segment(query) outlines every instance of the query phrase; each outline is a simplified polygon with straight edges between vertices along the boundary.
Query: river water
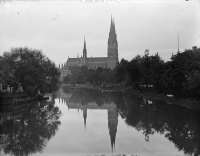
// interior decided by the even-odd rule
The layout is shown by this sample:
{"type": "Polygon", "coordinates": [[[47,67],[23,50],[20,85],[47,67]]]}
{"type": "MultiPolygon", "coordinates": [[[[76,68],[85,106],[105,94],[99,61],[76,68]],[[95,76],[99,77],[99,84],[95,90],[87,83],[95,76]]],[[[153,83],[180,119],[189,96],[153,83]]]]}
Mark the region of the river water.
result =
{"type": "Polygon", "coordinates": [[[171,156],[200,155],[200,116],[198,111],[192,110],[158,101],[154,101],[144,98],[122,93],[112,93],[83,89],[70,90],[69,88],[61,88],[50,101],[36,102],[10,110],[6,110],[1,114],[4,118],[2,122],[3,129],[1,137],[1,155],[15,155],[52,156],[113,156],[118,155],[157,156],[171,156]]]}

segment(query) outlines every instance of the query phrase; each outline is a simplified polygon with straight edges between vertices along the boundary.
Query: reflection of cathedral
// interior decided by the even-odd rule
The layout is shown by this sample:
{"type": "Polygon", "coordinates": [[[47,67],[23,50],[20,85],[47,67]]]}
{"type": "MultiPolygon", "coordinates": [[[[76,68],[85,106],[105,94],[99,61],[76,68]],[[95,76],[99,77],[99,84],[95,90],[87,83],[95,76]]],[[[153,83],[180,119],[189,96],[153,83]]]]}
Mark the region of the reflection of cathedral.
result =
{"type": "Polygon", "coordinates": [[[115,142],[117,130],[118,120],[118,112],[117,114],[116,110],[111,109],[109,110],[108,111],[108,125],[110,137],[111,143],[112,152],[114,147],[115,149],[115,142]]]}
{"type": "MultiPolygon", "coordinates": [[[[84,124],[86,130],[86,125],[87,113],[87,106],[85,106],[87,105],[83,106],[82,110],[83,108],[83,112],[84,124]]],[[[78,107],[78,109],[79,109],[79,108],[78,107]]]]}
{"type": "MultiPolygon", "coordinates": [[[[113,151],[113,148],[115,148],[115,143],[117,130],[118,122],[118,114],[116,110],[116,105],[113,103],[105,104],[101,106],[98,106],[95,102],[86,104],[88,105],[83,105],[80,103],[74,103],[66,102],[68,109],[77,109],[78,111],[80,110],[78,109],[83,110],[84,125],[86,130],[87,109],[103,110],[107,110],[108,112],[108,126],[110,138],[112,151],[113,151]]],[[[62,100],[64,99],[65,102],[65,98],[62,99],[62,100]]],[[[60,102],[60,99],[59,100],[60,102]]]]}

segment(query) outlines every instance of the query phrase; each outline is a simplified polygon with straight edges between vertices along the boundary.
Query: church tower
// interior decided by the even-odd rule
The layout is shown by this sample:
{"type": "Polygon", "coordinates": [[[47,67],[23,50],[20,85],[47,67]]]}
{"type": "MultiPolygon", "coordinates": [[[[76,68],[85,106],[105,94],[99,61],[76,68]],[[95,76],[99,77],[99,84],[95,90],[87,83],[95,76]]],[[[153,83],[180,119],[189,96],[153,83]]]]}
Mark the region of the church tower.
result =
{"type": "Polygon", "coordinates": [[[87,51],[86,47],[85,36],[84,39],[84,43],[83,54],[83,58],[86,59],[87,57],[87,51]]]}
{"type": "Polygon", "coordinates": [[[118,48],[117,35],[115,29],[115,23],[113,18],[112,17],[111,15],[111,22],[109,35],[108,44],[108,50],[107,55],[108,57],[112,57],[116,58],[114,60],[118,62],[118,48]]]}

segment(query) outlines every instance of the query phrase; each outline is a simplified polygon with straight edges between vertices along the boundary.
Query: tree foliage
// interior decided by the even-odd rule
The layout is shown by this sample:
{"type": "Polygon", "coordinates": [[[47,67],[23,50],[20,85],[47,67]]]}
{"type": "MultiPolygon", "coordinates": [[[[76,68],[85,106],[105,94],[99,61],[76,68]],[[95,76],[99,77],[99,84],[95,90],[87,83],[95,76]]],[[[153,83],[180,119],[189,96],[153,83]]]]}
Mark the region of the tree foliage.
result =
{"type": "Polygon", "coordinates": [[[72,75],[68,75],[64,77],[64,83],[76,83],[83,84],[87,83],[94,84],[100,84],[104,82],[110,83],[111,81],[114,82],[114,71],[112,71],[109,69],[102,68],[98,67],[96,70],[90,69],[89,70],[87,66],[72,66],[68,69],[71,70],[72,75]]]}
{"type": "Polygon", "coordinates": [[[175,55],[173,55],[170,62],[166,63],[166,70],[163,75],[163,79],[162,83],[163,87],[162,86],[163,90],[176,95],[189,96],[193,96],[200,97],[199,90],[200,83],[199,83],[200,63],[200,54],[192,51],[193,50],[186,50],[186,51],[182,53],[178,53],[175,55]]]}
{"type": "Polygon", "coordinates": [[[200,97],[200,53],[195,51],[189,50],[184,51],[186,52],[180,53],[175,54],[177,55],[172,55],[171,61],[166,62],[160,57],[158,53],[154,55],[150,55],[148,50],[146,50],[143,56],[138,55],[130,61],[123,59],[117,64],[114,70],[106,69],[102,68],[98,68],[94,70],[89,69],[85,66],[80,67],[76,66],[69,68],[72,72],[72,76],[66,76],[70,79],[69,83],[84,83],[88,82],[97,84],[106,83],[115,83],[122,84],[126,86],[131,86],[135,89],[141,91],[141,85],[148,87],[149,85],[154,86],[155,89],[161,92],[168,94],[173,94],[179,96],[187,96],[200,97]]]}
{"type": "Polygon", "coordinates": [[[0,63],[2,64],[3,62],[3,66],[1,70],[1,81],[4,83],[10,84],[14,87],[14,91],[18,84],[22,85],[24,91],[29,94],[33,94],[37,92],[37,90],[40,90],[44,92],[58,89],[59,83],[59,78],[60,74],[57,68],[54,63],[47,58],[41,51],[42,50],[32,49],[26,47],[24,48],[10,48],[12,49],[8,52],[3,53],[3,59],[1,59],[0,63]]]}

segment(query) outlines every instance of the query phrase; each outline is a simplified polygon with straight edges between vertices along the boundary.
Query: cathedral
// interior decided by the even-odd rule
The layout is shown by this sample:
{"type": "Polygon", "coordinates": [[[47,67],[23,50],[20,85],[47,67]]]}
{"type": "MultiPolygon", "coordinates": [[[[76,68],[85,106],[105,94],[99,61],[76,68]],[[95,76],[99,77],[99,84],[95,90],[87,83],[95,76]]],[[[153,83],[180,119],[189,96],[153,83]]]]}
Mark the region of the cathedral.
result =
{"type": "Polygon", "coordinates": [[[115,23],[113,18],[111,17],[110,31],[109,34],[107,52],[107,57],[88,57],[87,55],[87,51],[85,37],[84,40],[83,54],[79,59],[78,55],[77,58],[69,58],[68,56],[68,59],[65,65],[62,65],[61,70],[62,72],[61,72],[63,75],[67,75],[69,71],[66,70],[68,70],[70,66],[82,66],[84,65],[88,67],[88,69],[97,69],[98,67],[114,69],[118,60],[118,47],[117,36],[115,28],[115,23]],[[67,72],[65,73],[63,73],[63,72],[67,72]]]}

